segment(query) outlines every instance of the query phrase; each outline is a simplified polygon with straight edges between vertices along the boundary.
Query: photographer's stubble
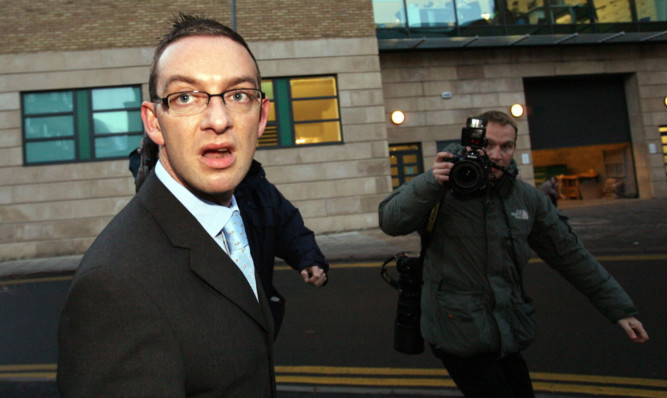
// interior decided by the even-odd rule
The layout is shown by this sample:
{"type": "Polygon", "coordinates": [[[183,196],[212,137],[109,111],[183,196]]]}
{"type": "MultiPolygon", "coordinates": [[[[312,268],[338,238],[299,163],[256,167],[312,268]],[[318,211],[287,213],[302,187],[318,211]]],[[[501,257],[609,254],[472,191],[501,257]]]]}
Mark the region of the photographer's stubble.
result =
{"type": "MultiPolygon", "coordinates": [[[[488,142],[486,152],[491,162],[506,169],[510,166],[512,160],[516,149],[516,142],[517,134],[513,127],[509,124],[505,125],[489,121],[486,127],[486,138],[488,142]]],[[[493,180],[501,178],[504,171],[492,166],[490,178],[493,180]]]]}
{"type": "MultiPolygon", "coordinates": [[[[510,124],[504,125],[494,122],[488,122],[486,129],[486,138],[488,142],[486,149],[487,154],[489,158],[493,163],[506,169],[510,166],[512,160],[516,149],[516,132],[510,124]]],[[[449,173],[454,164],[444,160],[453,157],[452,153],[445,152],[441,152],[437,154],[433,165],[432,172],[436,180],[441,184],[443,184],[449,181],[449,173]]],[[[495,180],[501,177],[504,171],[498,168],[492,167],[490,179],[495,180]]]]}

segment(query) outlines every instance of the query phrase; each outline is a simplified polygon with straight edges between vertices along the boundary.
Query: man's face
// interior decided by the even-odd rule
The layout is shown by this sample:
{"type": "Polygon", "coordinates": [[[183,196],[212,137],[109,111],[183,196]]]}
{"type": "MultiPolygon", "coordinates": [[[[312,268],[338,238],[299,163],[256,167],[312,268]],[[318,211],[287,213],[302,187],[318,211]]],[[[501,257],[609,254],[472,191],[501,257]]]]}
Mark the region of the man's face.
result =
{"type": "MultiPolygon", "coordinates": [[[[492,162],[505,168],[509,167],[515,151],[516,147],[515,143],[516,139],[516,133],[514,129],[511,125],[503,125],[493,122],[489,122],[486,127],[486,136],[488,143],[486,148],[487,154],[492,162]]],[[[497,179],[502,176],[503,171],[493,167],[491,174],[491,179],[497,179]]]]}
{"type": "MultiPolygon", "coordinates": [[[[207,108],[199,114],[185,116],[172,114],[162,103],[143,102],[142,107],[142,117],[147,133],[154,142],[160,146],[160,159],[166,170],[175,180],[198,196],[224,205],[228,205],[234,190],[245,176],[250,166],[258,140],[265,128],[270,104],[265,98],[260,105],[247,112],[230,112],[223,103],[221,97],[212,97],[207,108]]],[[[177,40],[165,49],[158,62],[156,88],[159,97],[165,97],[171,93],[196,90],[216,94],[235,88],[259,88],[254,60],[243,46],[225,37],[194,36],[177,40]]]]}

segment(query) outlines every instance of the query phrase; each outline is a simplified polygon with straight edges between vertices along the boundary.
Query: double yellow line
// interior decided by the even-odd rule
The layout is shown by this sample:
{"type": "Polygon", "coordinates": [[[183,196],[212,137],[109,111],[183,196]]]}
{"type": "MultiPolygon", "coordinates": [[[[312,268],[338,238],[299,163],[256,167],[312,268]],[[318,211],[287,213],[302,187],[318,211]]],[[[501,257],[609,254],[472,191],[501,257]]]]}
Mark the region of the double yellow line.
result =
{"type": "MultiPolygon", "coordinates": [[[[276,379],[279,385],[293,384],[323,386],[419,388],[424,389],[447,388],[455,388],[455,384],[444,369],[396,368],[331,367],[327,366],[276,366],[276,379]]],[[[531,373],[534,389],[538,392],[584,394],[619,397],[667,397],[667,380],[566,374],[538,373],[531,373]]]]}
{"type": "Polygon", "coordinates": [[[0,365],[0,379],[51,379],[55,380],[56,376],[57,364],[30,364],[28,365],[0,365]]]}
{"type": "MultiPolygon", "coordinates": [[[[276,380],[279,385],[294,385],[384,388],[390,387],[407,389],[412,388],[429,389],[448,388],[452,389],[456,386],[444,369],[343,367],[325,366],[275,366],[276,380]]],[[[667,380],[605,376],[543,373],[535,372],[530,374],[533,380],[533,386],[536,392],[579,394],[618,397],[667,397],[667,380]]],[[[56,380],[56,364],[35,364],[33,365],[0,365],[0,379],[33,379],[56,380]]]]}

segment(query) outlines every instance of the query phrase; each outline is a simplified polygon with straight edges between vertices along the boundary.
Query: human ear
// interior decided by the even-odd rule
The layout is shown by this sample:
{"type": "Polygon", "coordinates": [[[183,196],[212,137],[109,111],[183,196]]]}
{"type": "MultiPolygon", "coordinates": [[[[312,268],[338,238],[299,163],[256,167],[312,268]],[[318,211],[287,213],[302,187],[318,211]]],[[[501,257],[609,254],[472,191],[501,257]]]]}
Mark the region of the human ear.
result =
{"type": "Polygon", "coordinates": [[[260,138],[263,134],[265,130],[267,124],[270,111],[270,100],[265,97],[262,101],[260,109],[258,128],[258,133],[257,137],[260,138]]]}
{"type": "Polygon", "coordinates": [[[151,139],[155,143],[160,146],[164,145],[164,139],[159,122],[156,111],[157,111],[155,103],[147,101],[143,101],[141,108],[141,115],[144,126],[146,133],[151,139]]]}

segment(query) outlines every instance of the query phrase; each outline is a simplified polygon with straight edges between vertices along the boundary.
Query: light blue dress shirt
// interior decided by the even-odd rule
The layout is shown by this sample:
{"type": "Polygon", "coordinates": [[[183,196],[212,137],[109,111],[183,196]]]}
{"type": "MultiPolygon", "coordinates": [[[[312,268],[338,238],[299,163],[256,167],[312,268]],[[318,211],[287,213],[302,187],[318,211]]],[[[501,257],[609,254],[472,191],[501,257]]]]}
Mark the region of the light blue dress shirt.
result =
{"type": "MultiPolygon", "coordinates": [[[[230,207],[223,206],[213,202],[199,198],[186,188],[175,180],[166,170],[159,160],[154,170],[158,178],[166,187],[196,219],[228,256],[230,253],[224,234],[220,232],[230,219],[234,210],[239,210],[234,196],[233,195],[230,207]]],[[[248,273],[239,268],[247,279],[256,297],[258,296],[253,266],[252,272],[248,273]]]]}

